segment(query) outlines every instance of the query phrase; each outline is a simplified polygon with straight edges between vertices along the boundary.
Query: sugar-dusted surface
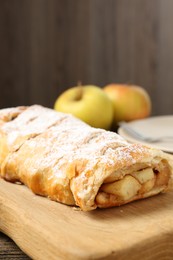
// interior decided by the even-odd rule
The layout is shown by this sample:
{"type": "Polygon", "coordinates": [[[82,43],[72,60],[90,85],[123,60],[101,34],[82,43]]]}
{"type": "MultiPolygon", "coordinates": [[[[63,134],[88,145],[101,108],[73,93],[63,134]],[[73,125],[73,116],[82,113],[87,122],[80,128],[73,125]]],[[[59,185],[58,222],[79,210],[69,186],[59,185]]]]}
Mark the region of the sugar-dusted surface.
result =
{"type": "Polygon", "coordinates": [[[78,205],[84,210],[91,210],[97,207],[95,199],[101,185],[111,179],[111,181],[122,179],[127,172],[127,167],[131,172],[137,167],[134,165],[142,165],[142,167],[147,167],[159,162],[165,155],[159,151],[148,148],[139,144],[129,144],[121,137],[115,133],[99,129],[93,128],[70,115],[56,112],[50,109],[35,105],[28,108],[13,120],[4,124],[0,130],[6,135],[7,141],[7,155],[4,160],[1,169],[1,175],[8,180],[16,181],[20,181],[26,184],[34,193],[50,197],[51,199],[72,205],[78,205]]]}

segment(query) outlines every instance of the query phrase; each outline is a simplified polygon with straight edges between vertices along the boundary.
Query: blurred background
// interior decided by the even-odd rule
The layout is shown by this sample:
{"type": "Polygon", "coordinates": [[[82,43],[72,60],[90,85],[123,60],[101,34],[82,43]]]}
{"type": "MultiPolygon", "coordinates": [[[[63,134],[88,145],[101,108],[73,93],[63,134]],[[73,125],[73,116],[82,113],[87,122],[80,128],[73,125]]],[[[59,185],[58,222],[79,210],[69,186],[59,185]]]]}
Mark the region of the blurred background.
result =
{"type": "Polygon", "coordinates": [[[165,114],[173,114],[173,0],[81,0],[0,0],[0,108],[21,105],[41,104],[52,108],[58,95],[66,89],[75,86],[79,80],[83,85],[94,84],[102,87],[111,82],[138,84],[145,88],[151,96],[153,107],[152,115],[165,114]]]}

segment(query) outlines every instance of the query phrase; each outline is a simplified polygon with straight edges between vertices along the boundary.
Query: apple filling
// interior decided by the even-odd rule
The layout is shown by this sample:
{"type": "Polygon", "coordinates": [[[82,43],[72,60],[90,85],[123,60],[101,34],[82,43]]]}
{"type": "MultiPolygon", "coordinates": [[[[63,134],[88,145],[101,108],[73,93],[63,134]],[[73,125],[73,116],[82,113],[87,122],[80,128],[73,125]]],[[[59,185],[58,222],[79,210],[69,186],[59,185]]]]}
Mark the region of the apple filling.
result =
{"type": "Polygon", "coordinates": [[[158,168],[151,167],[145,168],[125,175],[124,178],[110,183],[104,183],[100,188],[98,193],[96,197],[96,204],[100,207],[105,208],[103,207],[114,206],[124,204],[131,201],[131,200],[143,198],[153,194],[154,196],[154,190],[164,191],[164,190],[168,185],[169,178],[170,174],[170,170],[168,166],[163,162],[158,165],[158,168]]]}

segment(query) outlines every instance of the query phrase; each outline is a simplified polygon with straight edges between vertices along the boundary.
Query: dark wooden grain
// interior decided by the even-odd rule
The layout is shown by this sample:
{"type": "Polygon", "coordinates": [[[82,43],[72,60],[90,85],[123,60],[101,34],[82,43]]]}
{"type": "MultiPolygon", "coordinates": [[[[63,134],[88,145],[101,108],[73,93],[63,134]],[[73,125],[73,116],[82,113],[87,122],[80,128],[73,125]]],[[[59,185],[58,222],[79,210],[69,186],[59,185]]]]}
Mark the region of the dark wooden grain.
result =
{"type": "Polygon", "coordinates": [[[133,0],[129,1],[123,0],[76,0],[72,1],[68,0],[14,0],[0,0],[0,7],[0,107],[6,107],[24,104],[38,103],[47,106],[52,107],[57,96],[64,90],[75,85],[80,81],[84,84],[92,83],[101,86],[111,82],[127,82],[141,85],[150,93],[153,103],[153,114],[171,114],[173,110],[173,78],[172,74],[173,58],[172,50],[173,42],[172,24],[173,20],[172,12],[173,0],[133,0]]]}
{"type": "Polygon", "coordinates": [[[160,0],[160,13],[159,17],[160,21],[160,25],[158,39],[159,44],[158,45],[158,68],[157,87],[156,98],[158,106],[157,109],[158,113],[162,114],[163,112],[167,113],[171,112],[173,115],[173,75],[172,71],[173,65],[173,31],[171,27],[173,19],[172,13],[173,7],[173,1],[169,0],[164,1],[160,0]]]}
{"type": "Polygon", "coordinates": [[[18,248],[14,242],[8,237],[2,233],[0,231],[0,259],[22,259],[29,260],[30,258],[18,248]]]}

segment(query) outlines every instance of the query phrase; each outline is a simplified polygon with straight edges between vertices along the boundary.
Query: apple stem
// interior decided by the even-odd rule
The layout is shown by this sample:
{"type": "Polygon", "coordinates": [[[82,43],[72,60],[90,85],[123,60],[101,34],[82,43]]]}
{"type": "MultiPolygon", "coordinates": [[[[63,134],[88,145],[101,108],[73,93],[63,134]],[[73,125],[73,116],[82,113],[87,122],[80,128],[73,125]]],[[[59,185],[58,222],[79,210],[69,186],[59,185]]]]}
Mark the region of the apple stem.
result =
{"type": "Polygon", "coordinates": [[[78,101],[80,101],[82,99],[83,93],[83,88],[81,84],[80,86],[76,87],[78,88],[76,92],[75,100],[78,101]]]}
{"type": "Polygon", "coordinates": [[[79,80],[78,79],[77,86],[82,86],[82,82],[83,81],[79,80]]]}

